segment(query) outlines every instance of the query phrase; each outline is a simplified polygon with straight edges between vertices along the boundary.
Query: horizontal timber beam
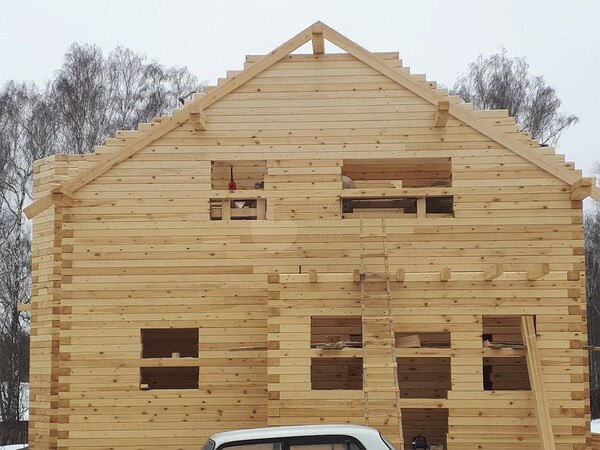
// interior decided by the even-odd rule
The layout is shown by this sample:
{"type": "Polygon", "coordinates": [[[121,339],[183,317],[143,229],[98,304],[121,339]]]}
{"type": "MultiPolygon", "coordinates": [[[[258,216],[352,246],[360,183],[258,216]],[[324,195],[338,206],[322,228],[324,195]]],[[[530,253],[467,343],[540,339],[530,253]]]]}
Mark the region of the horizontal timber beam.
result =
{"type": "Polygon", "coordinates": [[[547,263],[543,263],[536,265],[527,272],[527,276],[528,280],[535,280],[541,278],[549,273],[549,264],[547,263]]]}
{"type": "Polygon", "coordinates": [[[484,270],[484,278],[486,281],[490,281],[495,279],[502,275],[503,273],[503,269],[501,264],[493,264],[493,265],[489,267],[490,268],[484,270]]]}
{"type": "Polygon", "coordinates": [[[592,195],[592,188],[596,186],[596,181],[595,177],[583,177],[571,185],[571,200],[582,200],[592,195]]]}
{"type": "MultiPolygon", "coordinates": [[[[276,274],[282,282],[314,282],[316,275],[319,283],[359,283],[363,277],[369,278],[369,276],[379,279],[383,279],[387,276],[390,281],[399,282],[438,282],[495,281],[499,283],[512,283],[516,281],[534,281],[542,278],[551,273],[547,262],[539,264],[529,264],[529,270],[505,270],[501,264],[482,264],[482,267],[459,271],[446,267],[426,272],[422,271],[411,271],[401,268],[392,271],[388,274],[377,272],[361,274],[360,270],[356,269],[350,272],[325,272],[319,273],[315,270],[312,275],[310,271],[303,273],[284,273],[276,274]],[[502,280],[496,280],[502,276],[502,280]]],[[[579,271],[564,271],[552,271],[552,280],[559,280],[576,281],[580,279],[579,271]]],[[[281,281],[271,281],[277,283],[281,281]]]]}

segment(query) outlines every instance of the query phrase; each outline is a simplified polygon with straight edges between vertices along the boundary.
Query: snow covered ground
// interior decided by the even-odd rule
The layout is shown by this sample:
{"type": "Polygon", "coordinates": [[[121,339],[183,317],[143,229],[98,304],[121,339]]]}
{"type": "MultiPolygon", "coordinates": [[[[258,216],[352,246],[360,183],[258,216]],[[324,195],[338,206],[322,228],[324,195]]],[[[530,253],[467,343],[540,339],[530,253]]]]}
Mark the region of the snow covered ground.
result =
{"type": "Polygon", "coordinates": [[[594,433],[599,433],[600,435],[600,419],[596,419],[591,421],[591,431],[594,433]]]}
{"type": "Polygon", "coordinates": [[[23,444],[16,444],[14,445],[0,446],[0,450],[17,450],[28,449],[28,446],[23,444]]]}

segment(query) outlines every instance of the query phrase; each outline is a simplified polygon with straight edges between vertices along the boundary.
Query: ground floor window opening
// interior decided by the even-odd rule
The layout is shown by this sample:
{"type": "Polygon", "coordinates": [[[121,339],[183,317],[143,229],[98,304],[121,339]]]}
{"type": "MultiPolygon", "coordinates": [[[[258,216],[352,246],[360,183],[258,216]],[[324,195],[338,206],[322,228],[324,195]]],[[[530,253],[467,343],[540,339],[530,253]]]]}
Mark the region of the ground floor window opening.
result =
{"type": "Polygon", "coordinates": [[[442,450],[447,448],[448,418],[448,409],[444,408],[404,408],[401,410],[404,444],[404,449],[422,448],[442,450]],[[413,442],[417,445],[422,446],[413,446],[413,442]],[[426,443],[427,447],[423,447],[424,443],[426,443]]]}

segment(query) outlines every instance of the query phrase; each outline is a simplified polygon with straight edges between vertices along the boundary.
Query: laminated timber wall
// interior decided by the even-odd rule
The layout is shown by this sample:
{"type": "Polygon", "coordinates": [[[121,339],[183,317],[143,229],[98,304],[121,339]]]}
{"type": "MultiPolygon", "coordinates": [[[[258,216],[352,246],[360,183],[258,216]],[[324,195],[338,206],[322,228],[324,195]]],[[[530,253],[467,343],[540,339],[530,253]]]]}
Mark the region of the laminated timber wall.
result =
{"type": "MultiPolygon", "coordinates": [[[[311,360],[332,354],[310,347],[311,316],[360,316],[360,295],[351,273],[359,267],[359,218],[342,214],[340,198],[351,193],[342,189],[344,160],[451,160],[451,182],[445,187],[376,187],[352,190],[352,196],[453,196],[453,215],[407,214],[386,218],[390,272],[405,271],[405,281],[392,283],[395,325],[397,333],[450,332],[449,349],[398,349],[398,358],[450,357],[451,387],[444,398],[403,398],[402,410],[447,411],[447,441],[448,449],[539,449],[540,443],[531,391],[484,391],[483,360],[493,354],[523,356],[520,350],[492,350],[483,347],[483,316],[535,315],[542,362],[542,370],[557,449],[585,449],[589,421],[586,353],[581,348],[586,341],[583,242],[581,201],[572,201],[570,186],[451,116],[445,127],[434,127],[435,106],[350,55],[290,55],[204,110],[207,120],[204,132],[184,123],[75,192],[74,204],[51,209],[36,218],[33,314],[31,448],[197,448],[210,433],[234,428],[307,423],[365,423],[361,390],[311,390],[311,360]],[[198,328],[198,357],[142,358],[141,329],[198,328]],[[198,389],[140,389],[141,367],[199,367],[198,389]],[[265,197],[267,204],[266,220],[210,220],[210,200],[265,197]],[[229,165],[235,165],[245,188],[254,180],[243,169],[260,167],[265,189],[228,192],[222,187],[229,165]],[[498,277],[485,281],[485,271],[502,264],[498,277]],[[451,269],[449,280],[440,281],[440,270],[451,269]],[[315,284],[307,273],[313,269],[318,275],[315,284]],[[243,161],[264,161],[264,167],[243,161]]],[[[121,132],[93,155],[70,156],[38,165],[38,190],[52,180],[52,170],[71,177],[156,127],[142,124],[139,131],[121,132]]],[[[503,111],[471,112],[488,125],[529,143],[503,111]]],[[[389,66],[407,74],[396,54],[380,54],[389,66]]],[[[382,222],[372,215],[364,221],[366,229],[376,234],[382,222]]],[[[361,350],[343,348],[334,356],[358,358],[361,350]]],[[[537,151],[555,164],[565,164],[547,148],[537,151]]],[[[414,82],[435,91],[435,84],[413,75],[414,82]]],[[[248,57],[247,68],[259,58],[248,57]]]]}
{"type": "MultiPolygon", "coordinates": [[[[30,416],[37,418],[29,424],[29,439],[42,448],[57,448],[57,433],[59,390],[58,384],[60,349],[60,303],[61,295],[60,290],[62,262],[61,250],[62,246],[62,208],[57,206],[48,209],[38,216],[34,222],[33,237],[34,241],[32,275],[33,279],[32,304],[30,386],[30,416]]],[[[34,170],[34,181],[35,199],[47,194],[57,181],[64,179],[68,169],[61,166],[61,161],[66,161],[66,157],[57,155],[36,162],[34,170]]]]}

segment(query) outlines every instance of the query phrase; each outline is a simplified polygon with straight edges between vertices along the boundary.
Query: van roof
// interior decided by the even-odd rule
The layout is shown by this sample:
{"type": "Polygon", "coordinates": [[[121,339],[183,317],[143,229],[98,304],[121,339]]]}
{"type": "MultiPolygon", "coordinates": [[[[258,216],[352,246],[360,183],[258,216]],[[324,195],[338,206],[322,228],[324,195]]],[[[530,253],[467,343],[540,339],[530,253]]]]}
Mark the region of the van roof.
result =
{"type": "Polygon", "coordinates": [[[344,435],[353,436],[359,439],[379,437],[379,432],[372,428],[356,425],[311,425],[275,427],[247,429],[223,432],[213,435],[210,439],[214,441],[217,446],[234,441],[265,439],[288,437],[319,436],[328,435],[344,435]]]}

